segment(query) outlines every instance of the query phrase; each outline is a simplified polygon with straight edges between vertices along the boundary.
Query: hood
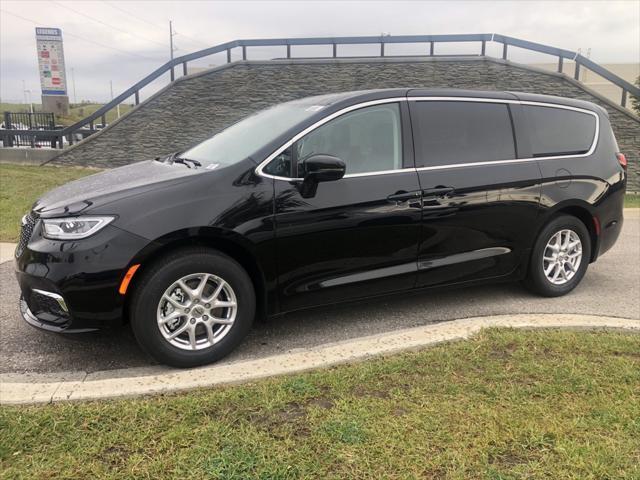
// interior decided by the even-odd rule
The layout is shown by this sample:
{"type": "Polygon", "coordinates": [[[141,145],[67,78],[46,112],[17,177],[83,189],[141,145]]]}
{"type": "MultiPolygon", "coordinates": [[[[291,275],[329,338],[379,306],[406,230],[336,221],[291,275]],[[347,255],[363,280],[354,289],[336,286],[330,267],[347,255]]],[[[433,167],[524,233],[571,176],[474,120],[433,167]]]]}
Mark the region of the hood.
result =
{"type": "Polygon", "coordinates": [[[67,183],[46,193],[34,204],[33,210],[41,216],[56,216],[68,214],[78,214],[87,209],[148,191],[162,188],[167,185],[188,180],[188,178],[206,170],[202,168],[197,169],[189,168],[182,164],[171,164],[154,161],[145,161],[102,172],[67,183]]]}

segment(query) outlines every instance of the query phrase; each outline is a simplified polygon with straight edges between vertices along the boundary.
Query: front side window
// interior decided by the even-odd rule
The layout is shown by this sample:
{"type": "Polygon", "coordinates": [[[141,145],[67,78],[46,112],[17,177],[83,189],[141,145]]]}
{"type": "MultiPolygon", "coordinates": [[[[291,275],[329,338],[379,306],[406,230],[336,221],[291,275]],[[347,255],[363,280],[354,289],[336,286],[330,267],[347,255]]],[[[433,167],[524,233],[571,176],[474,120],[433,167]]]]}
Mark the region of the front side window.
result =
{"type": "Polygon", "coordinates": [[[508,108],[506,104],[463,101],[419,101],[411,103],[411,115],[414,128],[414,139],[418,166],[442,166],[489,161],[515,159],[516,155],[513,132],[508,108]]]}
{"type": "Polygon", "coordinates": [[[592,115],[571,110],[552,107],[524,105],[523,108],[529,124],[532,153],[534,157],[583,154],[589,151],[595,137],[596,118],[592,115]]]}
{"type": "Polygon", "coordinates": [[[286,178],[290,178],[292,175],[292,160],[291,155],[292,151],[292,147],[289,147],[282,152],[278,155],[265,167],[263,171],[267,174],[286,178]]]}
{"type": "Polygon", "coordinates": [[[298,167],[297,177],[304,177],[303,161],[313,155],[322,154],[338,157],[346,163],[346,174],[355,174],[400,169],[402,168],[401,122],[399,106],[396,102],[363,108],[350,112],[328,122],[296,142],[294,146],[298,167]]]}

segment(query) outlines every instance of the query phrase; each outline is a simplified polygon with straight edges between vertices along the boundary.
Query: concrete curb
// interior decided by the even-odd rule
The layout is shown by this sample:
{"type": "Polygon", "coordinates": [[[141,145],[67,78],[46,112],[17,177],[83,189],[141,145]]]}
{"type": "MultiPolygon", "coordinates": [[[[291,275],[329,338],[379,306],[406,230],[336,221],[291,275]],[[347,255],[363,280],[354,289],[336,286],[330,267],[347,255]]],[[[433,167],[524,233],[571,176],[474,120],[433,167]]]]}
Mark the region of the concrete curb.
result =
{"type": "Polygon", "coordinates": [[[59,374],[0,374],[0,404],[24,404],[126,397],[182,391],[203,387],[251,381],[271,376],[288,374],[420,348],[443,342],[466,339],[487,327],[620,329],[640,333],[640,320],[598,316],[563,314],[527,314],[478,317],[445,322],[407,329],[304,349],[298,349],[265,358],[227,363],[222,362],[209,366],[188,370],[177,370],[165,367],[151,367],[106,371],[89,374],[82,372],[71,372],[59,374]]]}

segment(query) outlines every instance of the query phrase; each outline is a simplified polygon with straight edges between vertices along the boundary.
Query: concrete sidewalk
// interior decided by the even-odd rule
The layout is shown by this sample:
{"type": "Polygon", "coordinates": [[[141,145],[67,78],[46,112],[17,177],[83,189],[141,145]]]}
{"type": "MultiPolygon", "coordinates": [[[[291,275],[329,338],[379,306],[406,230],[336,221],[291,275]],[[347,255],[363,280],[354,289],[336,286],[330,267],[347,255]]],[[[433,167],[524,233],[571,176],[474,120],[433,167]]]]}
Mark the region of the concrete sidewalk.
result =
{"type": "Polygon", "coordinates": [[[561,314],[528,314],[469,318],[391,332],[303,349],[298,349],[264,358],[230,363],[221,363],[189,370],[178,370],[165,367],[153,367],[135,368],[92,373],[76,372],[49,374],[0,374],[0,404],[47,403],[65,401],[127,397],[181,391],[224,384],[252,381],[271,376],[296,373],[312,369],[425,347],[443,342],[465,339],[488,327],[621,329],[631,332],[640,333],[640,320],[598,316],[561,314]]]}
{"type": "Polygon", "coordinates": [[[16,247],[16,244],[12,243],[0,242],[0,263],[2,263],[13,260],[16,247]]]}

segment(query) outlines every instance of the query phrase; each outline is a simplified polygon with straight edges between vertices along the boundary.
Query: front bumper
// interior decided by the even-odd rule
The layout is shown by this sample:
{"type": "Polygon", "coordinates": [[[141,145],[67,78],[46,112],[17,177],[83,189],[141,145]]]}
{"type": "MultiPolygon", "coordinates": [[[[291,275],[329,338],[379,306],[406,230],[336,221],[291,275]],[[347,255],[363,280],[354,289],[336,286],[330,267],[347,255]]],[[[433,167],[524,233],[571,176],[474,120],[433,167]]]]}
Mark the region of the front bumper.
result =
{"type": "Polygon", "coordinates": [[[24,297],[20,297],[20,311],[23,318],[28,324],[36,328],[56,333],[83,333],[97,330],[97,328],[75,328],[71,327],[70,317],[64,315],[60,315],[53,312],[48,312],[44,311],[39,313],[40,317],[33,313],[29,307],[24,297]]]}
{"type": "Polygon", "coordinates": [[[148,244],[147,240],[113,226],[108,226],[93,236],[86,239],[73,241],[59,241],[47,239],[41,235],[40,222],[36,222],[30,237],[23,247],[17,250],[15,259],[16,275],[21,291],[20,308],[24,320],[34,327],[55,332],[79,333],[123,324],[125,297],[118,293],[119,285],[134,256],[148,244]]]}

